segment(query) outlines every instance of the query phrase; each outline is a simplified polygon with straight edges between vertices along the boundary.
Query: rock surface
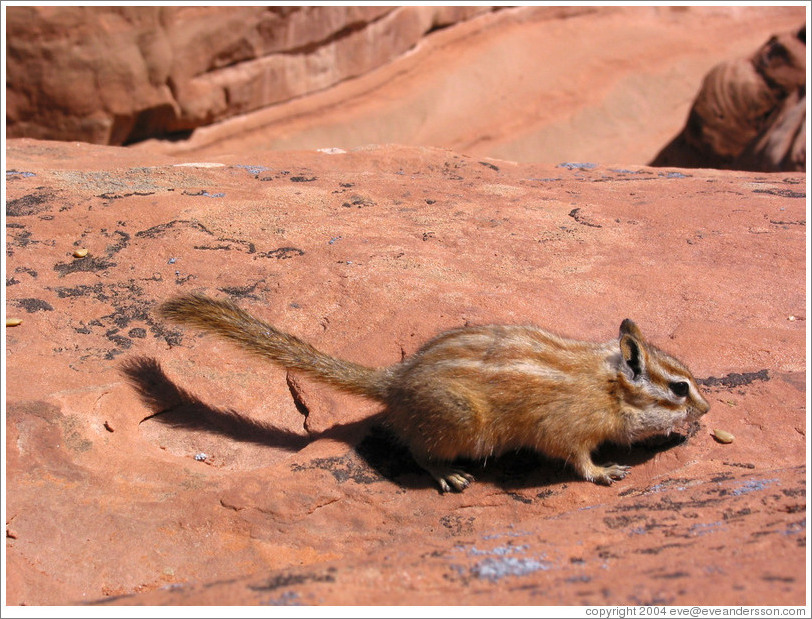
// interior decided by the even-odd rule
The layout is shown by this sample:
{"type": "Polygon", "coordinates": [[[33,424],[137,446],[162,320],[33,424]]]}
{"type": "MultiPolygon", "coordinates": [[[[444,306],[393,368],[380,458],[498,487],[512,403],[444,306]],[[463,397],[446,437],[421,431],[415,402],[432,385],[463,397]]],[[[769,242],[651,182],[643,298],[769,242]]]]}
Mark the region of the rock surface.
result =
{"type": "Polygon", "coordinates": [[[8,8],[7,119],[9,136],[123,143],[195,129],[189,140],[146,143],[144,149],[197,157],[223,152],[357,147],[369,143],[391,143],[450,148],[470,155],[531,162],[598,161],[646,164],[681,130],[704,76],[717,63],[750,55],[773,34],[800,28],[805,19],[805,7],[540,7],[502,9],[417,7],[288,9],[255,7],[12,7],[8,8]]]}
{"type": "Polygon", "coordinates": [[[475,158],[444,150],[387,146],[344,151],[259,152],[184,160],[120,148],[26,140],[8,140],[6,314],[23,322],[7,329],[7,452],[6,579],[8,604],[804,604],[806,532],[805,175],[659,169],[607,163],[548,165],[475,158]],[[703,382],[712,409],[686,443],[604,448],[600,458],[634,465],[628,477],[607,488],[580,481],[564,463],[521,453],[470,466],[478,480],[462,494],[443,494],[374,423],[375,407],[265,365],[216,340],[166,326],[153,313],[158,302],[182,290],[236,297],[241,305],[328,352],[371,365],[394,364],[438,331],[465,323],[530,322],[582,339],[610,340],[624,317],[634,318],[651,340],[684,360],[703,382]],[[714,428],[733,433],[734,442],[721,445],[710,436],[714,428]]]}

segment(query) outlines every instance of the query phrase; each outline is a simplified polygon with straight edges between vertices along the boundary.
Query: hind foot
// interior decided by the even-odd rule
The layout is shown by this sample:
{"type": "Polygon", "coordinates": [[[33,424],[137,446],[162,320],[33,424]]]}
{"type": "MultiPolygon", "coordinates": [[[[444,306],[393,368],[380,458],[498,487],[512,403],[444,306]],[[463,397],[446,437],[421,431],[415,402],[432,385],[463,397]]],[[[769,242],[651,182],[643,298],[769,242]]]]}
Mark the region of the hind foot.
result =
{"type": "Polygon", "coordinates": [[[442,492],[449,492],[453,489],[458,492],[461,492],[471,484],[474,480],[473,476],[461,470],[449,468],[442,472],[438,473],[431,473],[438,483],[442,492]]]}
{"type": "Polygon", "coordinates": [[[449,492],[453,491],[461,492],[467,488],[474,481],[474,477],[468,473],[458,468],[445,464],[438,463],[415,457],[416,462],[436,480],[442,492],[449,492]]]}

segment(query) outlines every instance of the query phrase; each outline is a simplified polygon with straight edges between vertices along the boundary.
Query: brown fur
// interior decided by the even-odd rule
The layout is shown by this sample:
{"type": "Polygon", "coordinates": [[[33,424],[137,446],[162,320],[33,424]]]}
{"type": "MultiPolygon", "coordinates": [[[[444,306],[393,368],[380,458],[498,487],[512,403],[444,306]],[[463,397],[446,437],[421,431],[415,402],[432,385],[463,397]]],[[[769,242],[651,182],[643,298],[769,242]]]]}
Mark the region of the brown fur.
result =
{"type": "Polygon", "coordinates": [[[624,477],[629,467],[615,465],[597,466],[590,455],[603,442],[627,443],[671,430],[706,413],[709,408],[689,370],[680,362],[647,342],[637,326],[628,319],[621,324],[619,339],[603,344],[566,339],[532,326],[491,325],[454,329],[438,335],[401,363],[377,370],[326,355],[296,337],[280,331],[229,303],[196,294],[164,302],[160,310],[163,317],[228,338],[240,347],[347,392],[385,403],[385,419],[398,437],[408,445],[416,461],[436,478],[442,490],[463,490],[474,478],[449,464],[458,457],[483,458],[525,446],[568,462],[586,479],[603,485],[624,477]]]}

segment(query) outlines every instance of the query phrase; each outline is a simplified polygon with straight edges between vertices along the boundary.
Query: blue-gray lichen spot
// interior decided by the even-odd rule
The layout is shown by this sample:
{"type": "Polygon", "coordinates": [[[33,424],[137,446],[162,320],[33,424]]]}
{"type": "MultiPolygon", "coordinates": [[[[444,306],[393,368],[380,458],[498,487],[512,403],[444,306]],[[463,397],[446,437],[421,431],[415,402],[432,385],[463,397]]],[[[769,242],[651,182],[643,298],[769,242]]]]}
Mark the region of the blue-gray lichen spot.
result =
{"type": "Polygon", "coordinates": [[[466,551],[469,556],[487,556],[468,569],[470,576],[495,582],[507,576],[522,576],[542,570],[549,570],[552,565],[541,557],[532,557],[510,556],[525,552],[530,548],[526,545],[516,546],[509,544],[504,546],[500,546],[487,550],[483,550],[473,547],[466,551]]]}
{"type": "Polygon", "coordinates": [[[261,605],[278,606],[301,606],[303,604],[298,593],[291,591],[287,591],[277,598],[272,598],[260,603],[261,605]]]}
{"type": "Polygon", "coordinates": [[[643,174],[644,172],[645,171],[639,170],[620,169],[610,168],[610,171],[613,172],[623,174],[643,174]]]}
{"type": "Polygon", "coordinates": [[[566,162],[560,163],[557,167],[565,168],[570,170],[577,169],[585,169],[589,170],[597,167],[597,164],[593,163],[585,162],[582,163],[578,162],[566,162]]]}
{"type": "Polygon", "coordinates": [[[692,535],[702,536],[708,533],[712,533],[724,528],[724,524],[718,521],[717,522],[705,523],[696,523],[690,526],[689,531],[692,535]]]}
{"type": "Polygon", "coordinates": [[[233,167],[246,170],[250,174],[256,176],[265,171],[271,169],[264,166],[258,165],[254,165],[238,164],[233,167]]]}
{"type": "Polygon", "coordinates": [[[730,492],[735,496],[763,490],[767,488],[778,481],[777,477],[772,479],[760,480],[751,480],[746,482],[739,487],[730,492]]]}
{"type": "Polygon", "coordinates": [[[505,556],[526,551],[529,547],[526,545],[515,546],[508,544],[510,545],[496,547],[489,550],[481,550],[475,547],[468,550],[468,554],[472,556],[480,556],[484,555],[499,556],[505,556]]]}
{"type": "Polygon", "coordinates": [[[540,570],[549,570],[551,566],[547,563],[538,559],[531,558],[509,557],[488,557],[474,565],[470,570],[471,575],[478,578],[489,580],[493,582],[497,581],[507,576],[522,576],[533,573],[540,570]]]}
{"type": "Polygon", "coordinates": [[[210,193],[204,190],[197,192],[192,192],[184,191],[182,195],[186,195],[196,197],[200,196],[204,197],[213,198],[222,198],[226,195],[224,192],[214,193],[210,193]]]}

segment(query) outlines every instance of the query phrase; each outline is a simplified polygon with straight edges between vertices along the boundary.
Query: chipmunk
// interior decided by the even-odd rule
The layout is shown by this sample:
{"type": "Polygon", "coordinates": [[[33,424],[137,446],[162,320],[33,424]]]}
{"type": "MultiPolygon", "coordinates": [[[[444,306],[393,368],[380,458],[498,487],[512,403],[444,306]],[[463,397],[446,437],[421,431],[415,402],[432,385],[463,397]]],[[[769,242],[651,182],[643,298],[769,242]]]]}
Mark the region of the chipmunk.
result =
{"type": "Polygon", "coordinates": [[[626,318],[620,325],[619,338],[604,344],[567,339],[533,326],[504,325],[470,326],[445,331],[427,342],[415,354],[392,366],[375,369],[324,354],[307,343],[260,320],[230,302],[195,294],[170,299],[160,307],[160,314],[168,320],[201,329],[224,338],[287,369],[296,370],[340,390],[384,403],[384,419],[395,435],[407,445],[416,462],[434,477],[443,492],[465,490],[474,478],[451,463],[459,457],[478,459],[525,447],[569,462],[584,479],[606,486],[625,477],[630,467],[613,464],[598,466],[592,461],[591,452],[606,441],[626,444],[655,435],[666,433],[705,414],[710,409],[690,371],[678,360],[648,343],[634,322],[626,318]]]}

